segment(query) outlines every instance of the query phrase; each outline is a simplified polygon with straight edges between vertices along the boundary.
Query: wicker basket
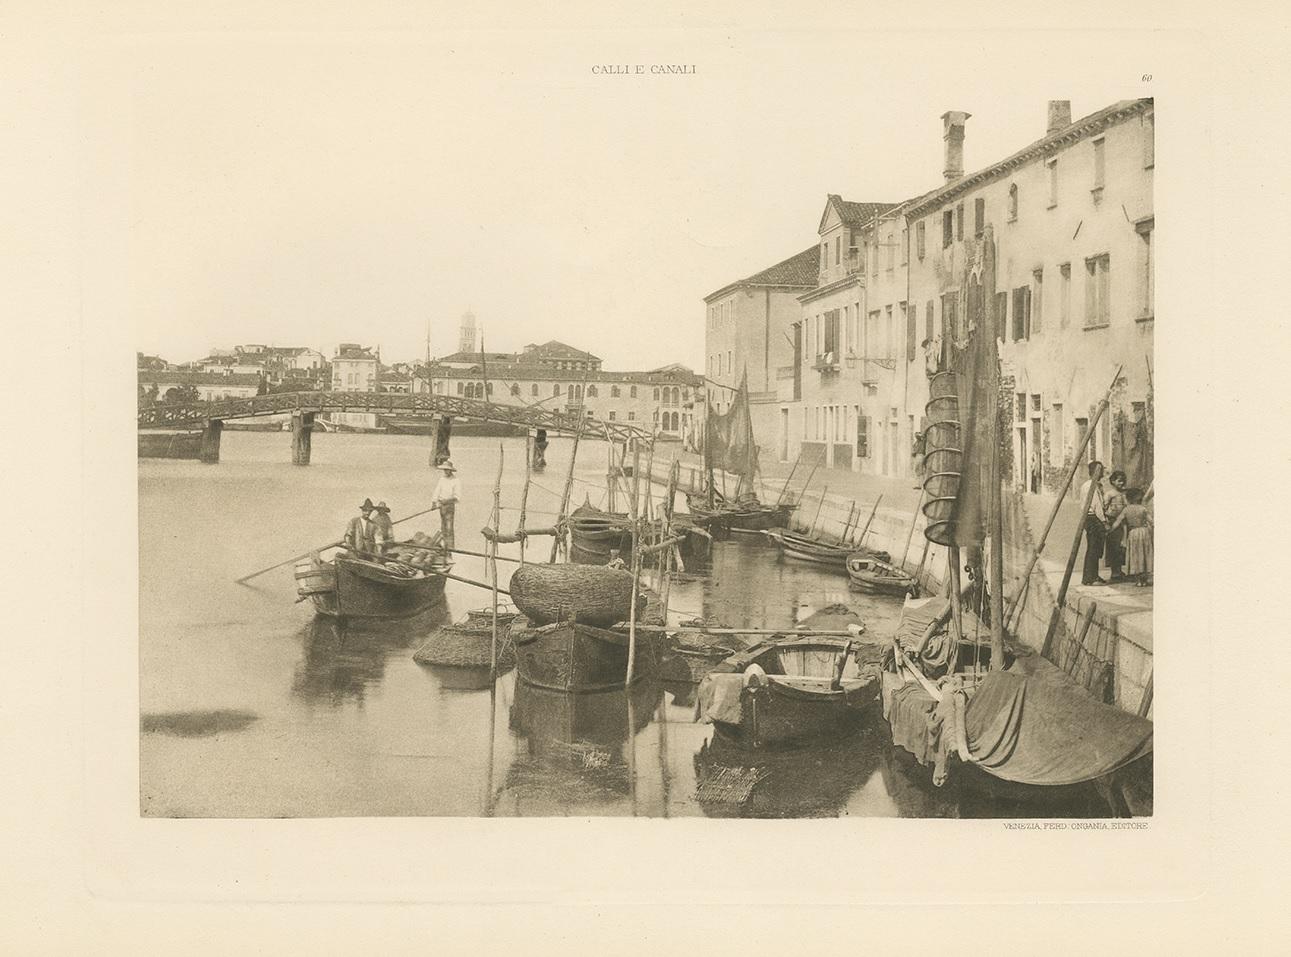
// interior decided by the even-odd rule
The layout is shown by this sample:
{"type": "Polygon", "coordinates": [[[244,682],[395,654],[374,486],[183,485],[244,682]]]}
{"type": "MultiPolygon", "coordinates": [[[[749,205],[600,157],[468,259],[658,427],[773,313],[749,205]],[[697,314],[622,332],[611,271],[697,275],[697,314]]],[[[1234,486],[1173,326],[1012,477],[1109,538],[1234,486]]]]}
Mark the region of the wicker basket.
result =
{"type": "MultiPolygon", "coordinates": [[[[630,572],[603,566],[571,564],[550,565],[540,564],[527,564],[516,570],[511,579],[509,587],[512,602],[533,624],[538,626],[573,619],[592,626],[604,627],[629,619],[633,579],[630,572]]],[[[638,595],[638,614],[643,613],[646,601],[644,595],[638,595]]]]}

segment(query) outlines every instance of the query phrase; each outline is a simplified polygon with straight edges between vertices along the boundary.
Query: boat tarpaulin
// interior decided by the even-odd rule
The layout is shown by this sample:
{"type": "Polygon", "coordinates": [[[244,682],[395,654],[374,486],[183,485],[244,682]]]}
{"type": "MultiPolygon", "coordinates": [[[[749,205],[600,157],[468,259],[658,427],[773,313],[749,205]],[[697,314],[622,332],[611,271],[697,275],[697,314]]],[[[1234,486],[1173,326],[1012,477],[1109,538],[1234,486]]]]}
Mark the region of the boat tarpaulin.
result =
{"type": "Polygon", "coordinates": [[[748,401],[747,376],[746,373],[728,411],[721,414],[715,414],[711,410],[706,414],[704,450],[705,467],[742,475],[751,485],[756,470],[758,455],[758,450],[754,440],[748,401]]]}
{"type": "Polygon", "coordinates": [[[703,678],[698,689],[699,711],[709,721],[717,721],[729,724],[740,724],[742,709],[741,696],[744,685],[744,675],[739,673],[710,673],[703,678]]]}
{"type": "Polygon", "coordinates": [[[1153,723],[1097,701],[1039,654],[1019,657],[1008,670],[987,674],[964,709],[962,719],[970,753],[983,769],[1004,780],[1037,785],[1066,785],[1090,780],[1107,774],[1153,751],[1153,723]]]}

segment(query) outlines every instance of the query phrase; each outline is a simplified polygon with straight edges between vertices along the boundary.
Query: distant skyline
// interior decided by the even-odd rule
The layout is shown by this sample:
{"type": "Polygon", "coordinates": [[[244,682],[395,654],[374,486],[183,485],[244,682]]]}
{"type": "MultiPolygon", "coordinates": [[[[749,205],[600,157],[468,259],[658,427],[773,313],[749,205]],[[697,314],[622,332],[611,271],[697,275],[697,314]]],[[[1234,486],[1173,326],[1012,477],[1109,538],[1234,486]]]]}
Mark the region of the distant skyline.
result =
{"type": "MultiPolygon", "coordinates": [[[[1047,98],[1071,98],[1074,118],[1145,92],[1126,75],[1097,68],[1118,46],[1080,55],[994,40],[1009,56],[954,78],[921,76],[904,46],[881,44],[857,57],[858,34],[592,32],[547,38],[503,32],[403,37],[355,35],[332,39],[207,34],[100,49],[83,73],[86,146],[108,215],[86,238],[114,278],[112,312],[134,327],[136,349],[182,362],[240,342],[311,346],[329,354],[338,341],[380,346],[385,362],[419,360],[430,320],[434,355],[455,352],[460,316],[470,307],[491,351],[516,351],[526,343],[558,339],[600,355],[608,368],[647,368],[677,362],[704,369],[704,295],[809,247],[828,192],[861,201],[900,201],[942,183],[942,112],[968,110],[965,167],[971,172],[1044,135],[1047,98]],[[598,63],[695,63],[694,76],[604,76],[591,73],[598,63]],[[1077,58],[1090,76],[1122,76],[1124,83],[1070,85],[1077,58]]],[[[921,36],[921,59],[963,55],[963,37],[921,36]]]]}

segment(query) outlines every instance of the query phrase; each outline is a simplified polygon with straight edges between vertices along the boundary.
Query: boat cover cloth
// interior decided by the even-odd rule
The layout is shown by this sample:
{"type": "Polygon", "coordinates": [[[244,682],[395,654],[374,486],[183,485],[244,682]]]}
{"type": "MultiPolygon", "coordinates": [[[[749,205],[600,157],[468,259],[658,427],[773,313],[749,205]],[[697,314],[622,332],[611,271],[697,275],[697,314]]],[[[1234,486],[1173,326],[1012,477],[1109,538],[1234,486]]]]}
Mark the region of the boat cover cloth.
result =
{"type": "Polygon", "coordinates": [[[710,673],[703,678],[698,689],[698,704],[700,713],[710,722],[715,721],[735,725],[740,723],[742,710],[741,697],[745,679],[743,673],[710,673]]]}
{"type": "Polygon", "coordinates": [[[959,741],[965,742],[971,759],[991,775],[1014,782],[1048,786],[1073,784],[1101,777],[1151,752],[1153,743],[1153,723],[1097,701],[1040,655],[1020,656],[1007,671],[989,673],[966,702],[964,694],[947,687],[939,704],[914,680],[902,684],[898,675],[884,673],[883,708],[892,730],[893,742],[911,752],[922,764],[934,766],[934,783],[939,785],[945,781],[947,755],[960,750],[959,741]]]}

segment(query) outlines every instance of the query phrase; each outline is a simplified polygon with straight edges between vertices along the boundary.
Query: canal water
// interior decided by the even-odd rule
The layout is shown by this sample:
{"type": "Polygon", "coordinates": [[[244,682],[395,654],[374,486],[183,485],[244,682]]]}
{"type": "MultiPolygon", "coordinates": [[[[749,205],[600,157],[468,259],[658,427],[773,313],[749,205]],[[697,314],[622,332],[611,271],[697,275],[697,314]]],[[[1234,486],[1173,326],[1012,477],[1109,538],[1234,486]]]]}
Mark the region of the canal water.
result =
{"type": "MultiPolygon", "coordinates": [[[[513,670],[491,685],[486,672],[423,666],[412,655],[430,631],[489,603],[488,591],[450,581],[444,607],[414,621],[358,628],[315,617],[309,603],[297,603],[291,564],[239,587],[234,578],[337,539],[365,497],[388,502],[395,519],[427,508],[438,473],[428,467],[429,439],[415,436],[320,434],[313,439],[313,465],[292,467],[288,434],[225,432],[219,466],[164,460],[139,460],[141,813],[163,817],[438,816],[689,816],[810,817],[849,815],[927,817],[1093,816],[1104,813],[1091,791],[1004,798],[954,778],[940,790],[906,752],[893,748],[880,718],[839,742],[754,760],[714,741],[712,727],[696,719],[693,684],[646,682],[625,693],[565,697],[519,683],[513,670]],[[698,784],[724,767],[757,781],[748,792],[716,794],[698,784]]],[[[671,604],[675,619],[702,616],[745,627],[790,627],[831,604],[844,603],[863,618],[870,634],[885,634],[898,617],[900,600],[850,593],[843,577],[783,559],[759,541],[716,542],[708,578],[674,585],[671,604]]],[[[501,450],[503,529],[515,526],[523,479],[524,439],[454,438],[452,451],[465,494],[457,515],[457,544],[481,552],[501,450]]],[[[529,498],[530,526],[555,519],[573,440],[552,437],[546,472],[536,477],[529,498]]],[[[571,504],[603,502],[607,459],[605,442],[581,443],[571,504]]],[[[455,572],[486,581],[484,560],[460,555],[455,572]]],[[[439,527],[434,513],[397,527],[404,534],[439,527]]],[[[529,554],[547,554],[551,539],[534,539],[529,554]]],[[[513,565],[500,564],[503,584],[513,565]]]]}

